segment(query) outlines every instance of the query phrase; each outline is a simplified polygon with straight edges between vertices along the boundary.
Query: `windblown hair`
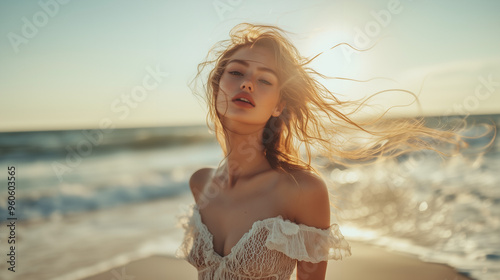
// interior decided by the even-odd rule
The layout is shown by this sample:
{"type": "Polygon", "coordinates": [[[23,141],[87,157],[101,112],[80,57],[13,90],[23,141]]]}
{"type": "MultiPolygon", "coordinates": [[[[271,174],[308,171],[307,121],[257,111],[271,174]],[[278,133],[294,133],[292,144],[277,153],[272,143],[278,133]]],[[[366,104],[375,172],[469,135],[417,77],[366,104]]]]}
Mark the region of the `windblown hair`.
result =
{"type": "Polygon", "coordinates": [[[280,101],[285,101],[286,105],[279,117],[270,117],[263,132],[262,143],[265,149],[265,156],[273,169],[282,171],[301,170],[316,170],[310,165],[314,150],[327,157],[335,163],[344,164],[348,162],[365,162],[380,158],[394,157],[410,151],[429,149],[442,153],[434,144],[443,142],[455,150],[467,143],[453,129],[443,130],[426,127],[422,118],[388,119],[383,117],[387,111],[367,121],[354,121],[351,116],[364,106],[367,100],[343,101],[337,99],[334,93],[321,84],[318,80],[325,77],[308,66],[317,56],[309,59],[300,55],[298,51],[286,37],[283,30],[274,26],[243,24],[238,25],[231,30],[229,40],[221,41],[211,49],[205,61],[198,65],[198,72],[193,82],[194,93],[203,96],[208,106],[207,124],[214,132],[225,154],[228,154],[226,143],[227,131],[222,124],[220,114],[216,108],[216,97],[219,90],[219,82],[230,57],[241,48],[256,46],[265,47],[273,53],[276,61],[280,86],[280,101]],[[358,145],[350,145],[355,137],[352,132],[360,132],[372,136],[370,140],[358,145]],[[206,75],[208,70],[208,80],[202,84],[203,94],[200,94],[198,80],[206,75]]]}

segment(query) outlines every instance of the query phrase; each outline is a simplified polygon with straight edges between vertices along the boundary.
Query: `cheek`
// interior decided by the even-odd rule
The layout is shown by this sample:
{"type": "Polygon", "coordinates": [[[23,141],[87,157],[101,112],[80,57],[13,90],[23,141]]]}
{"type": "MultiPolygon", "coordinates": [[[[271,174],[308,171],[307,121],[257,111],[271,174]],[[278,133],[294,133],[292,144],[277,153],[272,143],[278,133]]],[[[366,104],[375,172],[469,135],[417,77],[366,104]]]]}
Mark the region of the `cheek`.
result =
{"type": "Polygon", "coordinates": [[[219,88],[216,94],[216,102],[217,106],[220,106],[220,104],[227,104],[228,94],[229,91],[230,93],[230,83],[225,75],[225,73],[221,78],[219,82],[219,88]]]}
{"type": "Polygon", "coordinates": [[[228,108],[228,99],[229,101],[226,91],[222,89],[222,84],[220,84],[220,87],[215,97],[215,105],[217,112],[222,113],[226,112],[228,108]]]}
{"type": "Polygon", "coordinates": [[[223,78],[225,77],[223,77],[220,82],[220,89],[222,89],[227,94],[235,91],[238,90],[239,86],[240,86],[240,82],[236,79],[229,77],[223,78]]]}
{"type": "Polygon", "coordinates": [[[273,91],[269,91],[271,92],[266,92],[263,97],[263,98],[267,99],[266,100],[265,104],[267,105],[266,107],[271,110],[275,108],[279,102],[279,92],[273,91]]]}

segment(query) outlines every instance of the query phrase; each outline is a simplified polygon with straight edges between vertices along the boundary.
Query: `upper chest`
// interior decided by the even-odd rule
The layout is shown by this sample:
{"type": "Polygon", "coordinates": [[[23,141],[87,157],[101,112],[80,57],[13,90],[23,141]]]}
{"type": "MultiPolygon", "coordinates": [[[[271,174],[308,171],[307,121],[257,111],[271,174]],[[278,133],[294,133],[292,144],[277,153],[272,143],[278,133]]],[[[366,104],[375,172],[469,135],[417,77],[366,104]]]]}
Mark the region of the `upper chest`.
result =
{"type": "Polygon", "coordinates": [[[240,240],[251,229],[255,222],[274,217],[281,216],[285,219],[291,219],[291,214],[290,209],[293,202],[293,191],[282,184],[278,177],[271,176],[262,178],[265,180],[257,180],[248,184],[242,184],[230,190],[223,190],[215,194],[202,205],[199,210],[202,221],[210,232],[213,239],[213,248],[215,252],[222,256],[228,255],[232,249],[240,240]]]}

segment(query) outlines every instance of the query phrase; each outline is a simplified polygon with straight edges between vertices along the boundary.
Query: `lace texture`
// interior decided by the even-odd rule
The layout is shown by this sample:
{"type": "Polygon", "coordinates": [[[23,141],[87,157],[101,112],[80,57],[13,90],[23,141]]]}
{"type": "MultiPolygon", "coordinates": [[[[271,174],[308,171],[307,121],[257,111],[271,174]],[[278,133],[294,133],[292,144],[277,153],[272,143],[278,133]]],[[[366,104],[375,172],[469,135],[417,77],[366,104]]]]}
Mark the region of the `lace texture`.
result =
{"type": "Polygon", "coordinates": [[[213,250],[213,237],[202,221],[197,204],[192,204],[187,212],[178,219],[185,232],[183,243],[177,251],[177,257],[185,259],[198,270],[198,279],[203,280],[221,279],[232,280],[271,279],[288,280],[294,271],[297,261],[305,261],[315,263],[332,259],[337,260],[351,255],[350,247],[341,233],[337,224],[333,224],[327,229],[319,229],[285,220],[280,216],[257,221],[253,224],[251,229],[246,233],[242,237],[226,256],[221,256],[213,250]]]}

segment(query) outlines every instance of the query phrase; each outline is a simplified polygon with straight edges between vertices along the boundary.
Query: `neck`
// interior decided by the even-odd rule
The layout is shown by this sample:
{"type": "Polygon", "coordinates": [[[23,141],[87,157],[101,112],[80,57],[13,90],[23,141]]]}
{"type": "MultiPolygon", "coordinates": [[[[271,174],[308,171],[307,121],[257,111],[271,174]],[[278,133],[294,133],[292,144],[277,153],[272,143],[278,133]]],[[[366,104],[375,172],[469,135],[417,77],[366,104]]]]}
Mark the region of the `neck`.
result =
{"type": "Polygon", "coordinates": [[[239,179],[248,179],[260,173],[270,170],[271,167],[264,154],[264,147],[262,143],[262,135],[264,128],[262,128],[254,132],[243,134],[229,131],[226,139],[227,157],[225,163],[222,167],[223,173],[227,174],[225,177],[227,181],[225,186],[234,187],[239,179]]]}

